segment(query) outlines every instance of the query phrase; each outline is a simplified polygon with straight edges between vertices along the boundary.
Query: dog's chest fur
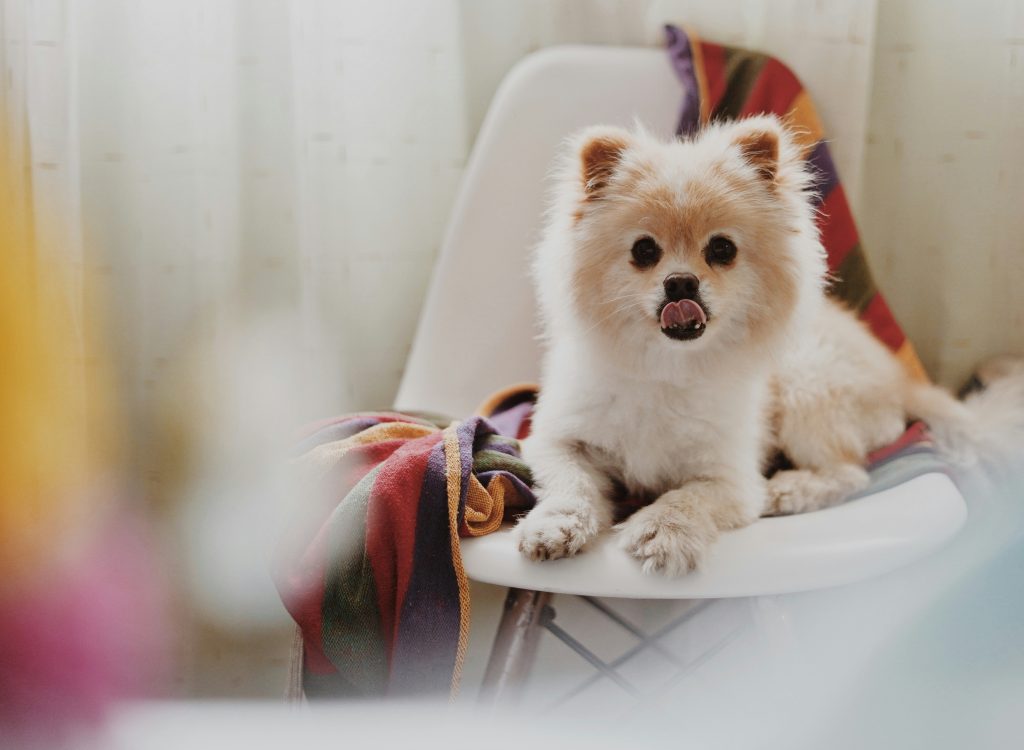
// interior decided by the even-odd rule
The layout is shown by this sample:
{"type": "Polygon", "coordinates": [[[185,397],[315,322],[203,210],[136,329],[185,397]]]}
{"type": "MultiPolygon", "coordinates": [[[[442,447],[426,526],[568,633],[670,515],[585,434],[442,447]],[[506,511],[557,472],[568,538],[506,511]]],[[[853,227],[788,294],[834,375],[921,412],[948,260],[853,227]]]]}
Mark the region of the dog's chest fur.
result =
{"type": "Polygon", "coordinates": [[[593,379],[577,390],[571,403],[562,403],[574,435],[608,474],[624,484],[631,493],[659,494],[679,487],[688,480],[719,474],[739,462],[756,458],[761,411],[758,390],[748,382],[744,384],[723,383],[717,379],[695,379],[690,382],[669,383],[604,377],[593,379]]]}

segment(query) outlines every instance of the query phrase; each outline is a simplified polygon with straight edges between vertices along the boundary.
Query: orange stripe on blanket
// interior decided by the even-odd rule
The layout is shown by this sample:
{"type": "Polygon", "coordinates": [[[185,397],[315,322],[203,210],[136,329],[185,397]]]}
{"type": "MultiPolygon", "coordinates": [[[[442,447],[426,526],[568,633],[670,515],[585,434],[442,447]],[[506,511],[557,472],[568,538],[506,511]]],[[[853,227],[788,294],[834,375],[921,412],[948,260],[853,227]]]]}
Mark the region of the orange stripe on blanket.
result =
{"type": "Polygon", "coordinates": [[[405,440],[421,437],[438,431],[436,427],[405,422],[389,422],[375,425],[343,440],[326,443],[317,446],[295,461],[313,465],[319,464],[332,465],[353,448],[364,445],[392,440],[405,440]]]}
{"type": "Polygon", "coordinates": [[[503,518],[506,493],[510,488],[505,477],[498,475],[493,477],[486,488],[475,475],[471,475],[467,495],[462,530],[469,536],[482,536],[497,530],[500,526],[503,518]]]}
{"type": "Polygon", "coordinates": [[[493,394],[477,407],[475,414],[478,416],[488,417],[494,414],[497,408],[510,398],[525,391],[535,393],[539,391],[539,385],[535,383],[519,383],[501,389],[493,394]]]}
{"type": "Polygon", "coordinates": [[[461,555],[460,541],[458,533],[458,514],[461,491],[461,454],[457,430],[460,423],[455,422],[444,430],[444,444],[450,539],[453,568],[455,572],[459,596],[459,635],[450,690],[450,700],[457,698],[464,660],[468,646],[470,615],[469,585],[461,555]]]}
{"type": "Polygon", "coordinates": [[[803,89],[793,102],[789,112],[784,119],[793,132],[802,150],[802,155],[805,159],[817,144],[824,138],[824,129],[819,116],[810,96],[807,91],[803,89]]]}
{"type": "MultiPolygon", "coordinates": [[[[702,42],[691,26],[685,24],[683,28],[685,33],[690,40],[691,57],[698,86],[699,120],[702,125],[709,121],[711,109],[711,95],[705,63],[705,55],[708,50],[709,45],[702,42]]],[[[720,90],[714,100],[721,96],[720,90]]],[[[722,53],[722,48],[716,46],[719,52],[722,53]]],[[[724,68],[724,57],[722,64],[724,68]]]]}
{"type": "Polygon", "coordinates": [[[930,379],[919,358],[911,342],[907,338],[896,352],[896,356],[900,361],[911,378],[919,382],[930,383],[930,379]]]}

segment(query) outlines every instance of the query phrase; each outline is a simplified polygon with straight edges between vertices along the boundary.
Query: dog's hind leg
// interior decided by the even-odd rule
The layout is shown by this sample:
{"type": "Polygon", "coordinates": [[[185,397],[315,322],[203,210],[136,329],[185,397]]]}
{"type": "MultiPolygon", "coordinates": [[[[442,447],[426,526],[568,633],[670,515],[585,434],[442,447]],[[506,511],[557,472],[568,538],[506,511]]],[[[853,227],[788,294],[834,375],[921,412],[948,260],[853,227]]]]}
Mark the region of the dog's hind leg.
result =
{"type": "Polygon", "coordinates": [[[765,516],[807,512],[835,505],[868,486],[869,477],[865,468],[868,452],[896,440],[904,430],[904,413],[899,399],[892,395],[894,389],[855,387],[849,384],[845,387],[808,387],[797,393],[791,392],[778,416],[776,436],[778,446],[795,467],[777,473],[768,480],[765,516]]]}
{"type": "Polygon", "coordinates": [[[796,469],[779,471],[769,479],[767,487],[767,501],[763,515],[784,515],[813,511],[834,505],[867,486],[869,480],[867,472],[862,466],[851,463],[841,463],[818,469],[796,469]]]}

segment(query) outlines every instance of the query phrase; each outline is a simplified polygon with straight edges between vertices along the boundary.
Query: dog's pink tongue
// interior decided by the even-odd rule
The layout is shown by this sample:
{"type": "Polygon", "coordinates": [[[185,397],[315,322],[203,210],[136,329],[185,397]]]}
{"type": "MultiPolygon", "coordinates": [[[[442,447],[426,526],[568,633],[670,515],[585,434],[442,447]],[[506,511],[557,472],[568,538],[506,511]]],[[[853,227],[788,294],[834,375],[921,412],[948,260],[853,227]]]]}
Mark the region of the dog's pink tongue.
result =
{"type": "Polygon", "coordinates": [[[706,323],[706,317],[702,308],[694,301],[686,299],[668,303],[661,311],[661,328],[669,328],[674,326],[687,327],[694,327],[698,322],[701,326],[706,323]]]}

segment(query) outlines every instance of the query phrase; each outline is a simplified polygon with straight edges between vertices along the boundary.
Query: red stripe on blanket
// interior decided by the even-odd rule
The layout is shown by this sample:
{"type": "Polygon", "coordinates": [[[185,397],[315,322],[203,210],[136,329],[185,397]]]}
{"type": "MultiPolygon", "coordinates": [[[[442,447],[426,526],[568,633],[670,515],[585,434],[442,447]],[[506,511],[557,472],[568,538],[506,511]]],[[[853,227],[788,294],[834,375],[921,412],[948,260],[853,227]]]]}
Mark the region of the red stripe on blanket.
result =
{"type": "Polygon", "coordinates": [[[880,340],[889,348],[894,351],[899,350],[906,338],[881,294],[876,294],[860,317],[869,327],[876,337],[880,340]]]}
{"type": "MultiPolygon", "coordinates": [[[[395,439],[362,445],[352,449],[321,478],[312,493],[315,502],[308,515],[298,514],[301,523],[292,526],[285,534],[279,554],[286,559],[290,558],[289,550],[299,549],[312,534],[312,539],[300,557],[287,568],[280,567],[276,575],[283,604],[300,627],[304,637],[306,666],[312,673],[329,674],[337,671],[322,650],[322,604],[325,593],[325,561],[329,559],[329,535],[327,520],[347,494],[375,467],[386,460],[398,449],[407,443],[407,439],[395,439]]],[[[326,422],[340,422],[346,419],[326,420],[326,422]]]]}
{"type": "Polygon", "coordinates": [[[764,113],[775,114],[785,116],[790,110],[798,94],[803,90],[798,78],[784,65],[774,58],[768,58],[761,70],[740,112],[740,117],[764,113]]]}
{"type": "Polygon", "coordinates": [[[707,84],[708,112],[713,112],[719,104],[726,89],[726,80],[725,73],[726,67],[725,48],[717,44],[701,41],[698,46],[703,57],[704,73],[707,84]]]}
{"type": "Polygon", "coordinates": [[[321,606],[324,596],[325,586],[323,562],[327,549],[326,534],[322,529],[313,540],[292,570],[277,576],[279,589],[283,604],[300,628],[305,646],[304,651],[305,667],[315,674],[331,674],[336,670],[324,653],[322,647],[322,621],[321,606]]]}
{"type": "Polygon", "coordinates": [[[526,439],[530,434],[532,427],[532,412],[526,415],[520,425],[515,437],[520,440],[526,439]]]}
{"type": "Polygon", "coordinates": [[[839,184],[825,197],[818,220],[822,242],[827,252],[829,270],[837,271],[851,249],[855,247],[858,241],[858,233],[842,185],[839,184]]]}
{"type": "Polygon", "coordinates": [[[912,423],[896,441],[884,447],[870,453],[867,457],[868,467],[893,456],[908,447],[915,444],[930,445],[931,441],[926,425],[922,422],[917,421],[912,423]]]}
{"type": "Polygon", "coordinates": [[[411,576],[416,533],[418,492],[410,489],[422,486],[431,450],[443,438],[440,431],[411,441],[398,451],[382,466],[371,491],[371,500],[367,515],[366,550],[374,574],[383,634],[390,663],[398,630],[397,614],[405,597],[411,576]]]}

